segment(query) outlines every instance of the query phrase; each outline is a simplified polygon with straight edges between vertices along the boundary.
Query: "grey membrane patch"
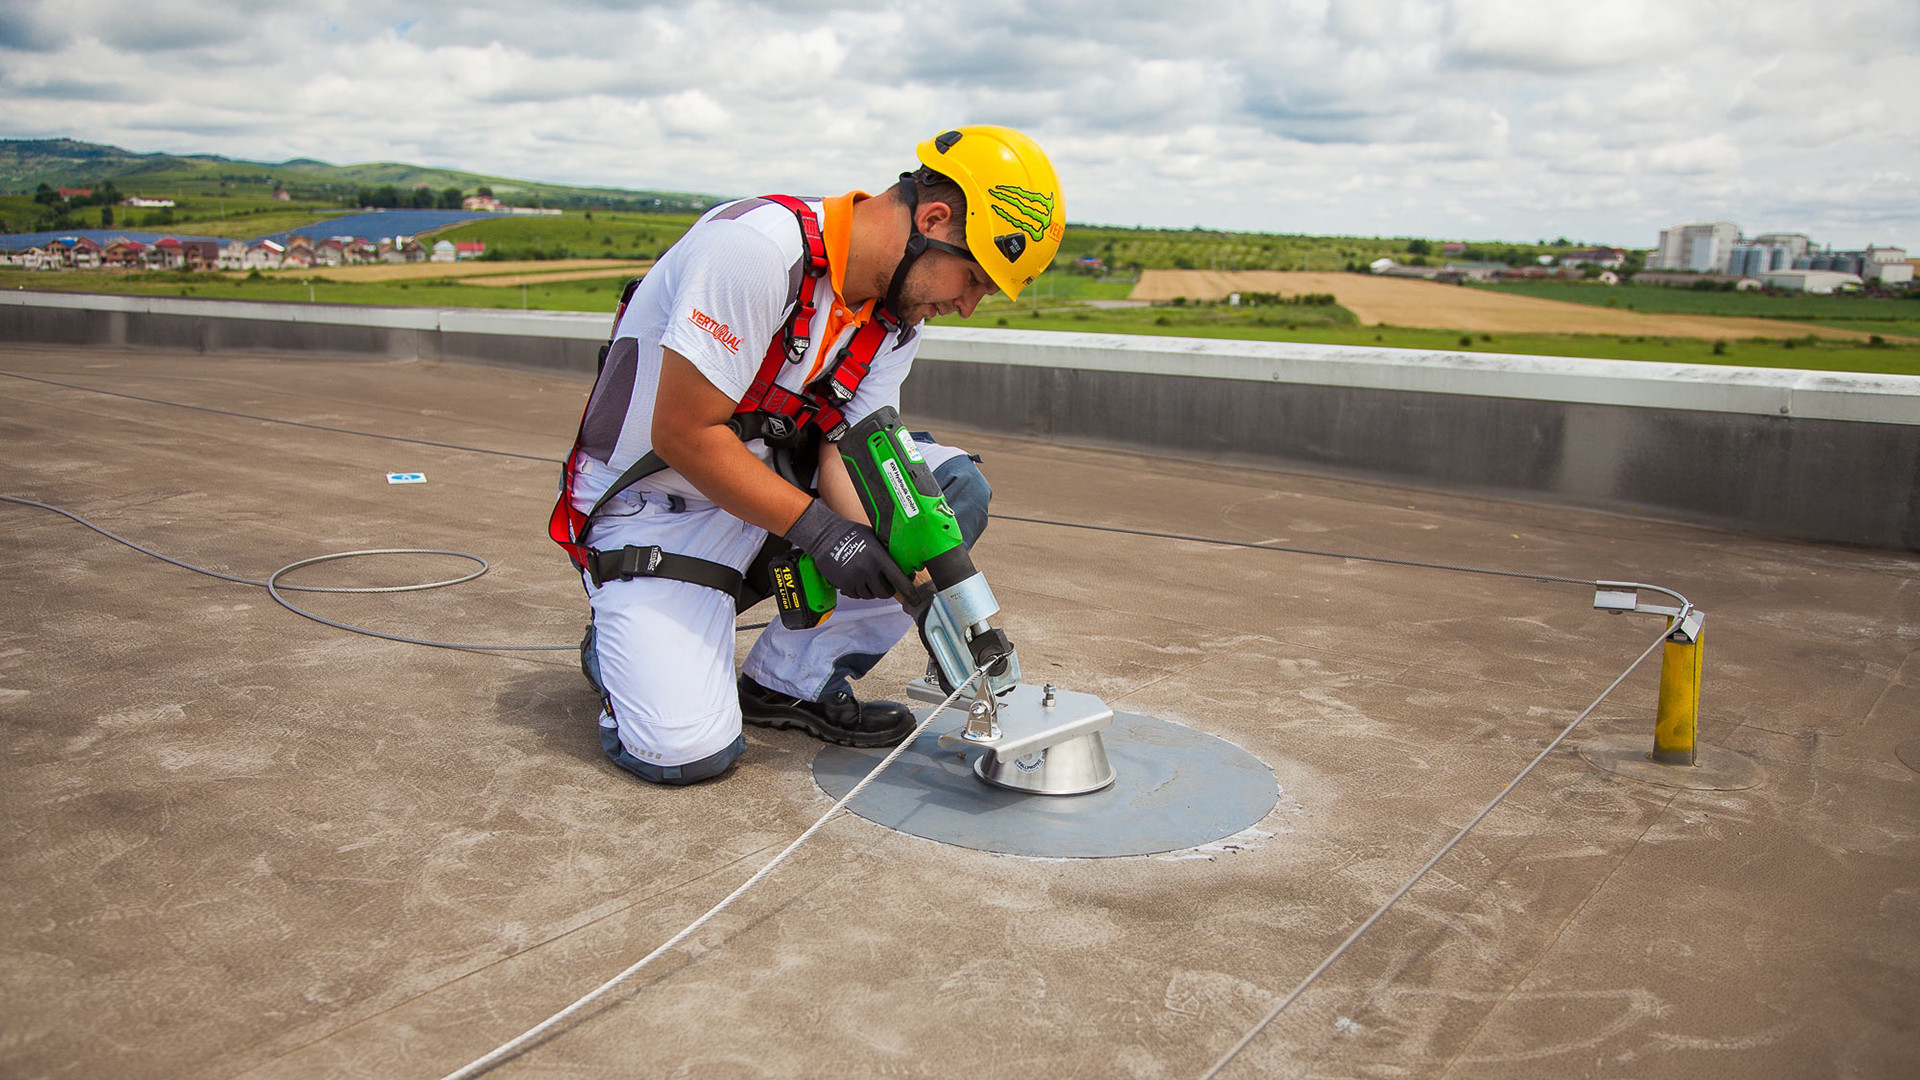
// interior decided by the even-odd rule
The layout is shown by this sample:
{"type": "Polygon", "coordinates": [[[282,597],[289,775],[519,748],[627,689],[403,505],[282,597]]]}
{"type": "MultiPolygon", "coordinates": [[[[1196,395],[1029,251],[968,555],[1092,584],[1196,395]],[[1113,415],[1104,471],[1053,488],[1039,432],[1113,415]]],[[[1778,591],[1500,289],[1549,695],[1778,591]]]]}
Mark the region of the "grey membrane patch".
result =
{"type": "MultiPolygon", "coordinates": [[[[971,849],[1036,857],[1090,858],[1156,854],[1195,847],[1229,837],[1261,821],[1277,804],[1279,789],[1271,769],[1248,752],[1222,739],[1164,720],[1116,711],[1112,726],[1103,733],[1106,753],[1116,772],[1115,784],[1096,793],[1074,796],[1027,795],[987,785],[972,772],[972,759],[980,750],[940,750],[938,735],[960,724],[935,723],[847,808],[857,816],[904,833],[971,849]]],[[[826,746],[811,765],[816,783],[829,797],[842,798],[890,751],[826,746]]]]}

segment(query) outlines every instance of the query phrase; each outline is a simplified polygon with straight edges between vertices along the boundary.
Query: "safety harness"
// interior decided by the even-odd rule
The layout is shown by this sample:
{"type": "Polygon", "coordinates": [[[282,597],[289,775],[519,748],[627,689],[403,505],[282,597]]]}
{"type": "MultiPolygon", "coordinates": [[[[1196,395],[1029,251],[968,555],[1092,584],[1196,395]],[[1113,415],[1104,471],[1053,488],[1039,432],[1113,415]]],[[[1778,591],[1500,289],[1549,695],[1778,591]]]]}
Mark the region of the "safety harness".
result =
{"type": "MultiPolygon", "coordinates": [[[[837,441],[849,426],[840,409],[851,400],[892,327],[893,317],[883,308],[876,308],[874,318],[858,329],[823,372],[797,394],[775,384],[785,365],[802,361],[808,349],[817,310],[813,301],[816,280],[828,273],[827,253],[816,213],[803,201],[783,194],[761,196],[795,214],[806,245],[805,271],[789,319],[771,341],[755,378],[727,424],[743,442],[761,439],[772,449],[774,471],[794,486],[810,491],[820,440],[837,441]]],[[[583,411],[581,431],[566,461],[560,495],[549,521],[549,535],[599,587],[608,581],[650,577],[690,582],[727,593],[740,603],[746,577],[732,566],[645,546],[630,545],[605,552],[587,547],[584,541],[592,521],[614,496],[669,465],[653,450],[622,472],[585,514],[574,508],[575,468],[587,417],[583,411]]],[[[615,335],[639,280],[626,285],[615,313],[615,335]]],[[[599,351],[599,371],[603,374],[613,338],[599,351]]],[[[771,537],[769,547],[785,544],[771,537]]]]}

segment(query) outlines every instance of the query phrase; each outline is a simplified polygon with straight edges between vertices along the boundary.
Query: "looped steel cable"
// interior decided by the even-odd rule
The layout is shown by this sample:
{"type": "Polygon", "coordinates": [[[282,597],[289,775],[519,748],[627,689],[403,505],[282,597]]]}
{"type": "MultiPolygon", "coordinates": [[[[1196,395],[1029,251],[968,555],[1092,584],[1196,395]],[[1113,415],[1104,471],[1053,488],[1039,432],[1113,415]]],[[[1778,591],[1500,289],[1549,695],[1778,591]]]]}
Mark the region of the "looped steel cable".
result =
{"type": "Polygon", "coordinates": [[[263,581],[211,570],[163,554],[107,530],[73,512],[51,504],[0,493],[0,501],[43,509],[62,515],[111,540],[179,568],[229,582],[265,589],[278,604],[302,617],[348,632],[389,640],[432,647],[474,651],[558,651],[578,649],[577,645],[511,645],[445,642],[388,633],[334,621],[298,607],[281,594],[281,590],[326,593],[399,593],[441,588],[472,581],[490,570],[488,562],[477,555],[454,550],[417,548],[372,549],[332,553],[297,561],[276,570],[263,581]],[[278,578],[303,567],[353,557],[413,554],[445,555],[478,563],[479,569],[450,579],[393,586],[318,586],[281,583],[278,578]]]}

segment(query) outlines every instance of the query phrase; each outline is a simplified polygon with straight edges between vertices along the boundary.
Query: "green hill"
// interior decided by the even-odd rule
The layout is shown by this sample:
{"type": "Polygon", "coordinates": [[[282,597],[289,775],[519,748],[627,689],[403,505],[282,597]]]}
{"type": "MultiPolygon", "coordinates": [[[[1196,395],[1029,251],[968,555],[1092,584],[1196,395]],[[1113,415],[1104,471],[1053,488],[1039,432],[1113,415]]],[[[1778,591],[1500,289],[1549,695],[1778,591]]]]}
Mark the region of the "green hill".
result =
{"type": "Polygon", "coordinates": [[[356,204],[360,190],[391,186],[405,191],[424,186],[437,193],[455,187],[468,195],[485,186],[504,201],[561,208],[683,211],[712,205],[714,196],[667,191],[576,187],[391,162],[339,166],[304,157],[274,164],[215,156],[132,152],[116,147],[67,139],[0,140],[0,193],[26,197],[43,183],[53,188],[97,187],[111,180],[122,193],[171,197],[177,200],[228,200],[223,212],[245,211],[250,204],[273,201],[276,186],[286,189],[291,202],[329,209],[356,204]]]}

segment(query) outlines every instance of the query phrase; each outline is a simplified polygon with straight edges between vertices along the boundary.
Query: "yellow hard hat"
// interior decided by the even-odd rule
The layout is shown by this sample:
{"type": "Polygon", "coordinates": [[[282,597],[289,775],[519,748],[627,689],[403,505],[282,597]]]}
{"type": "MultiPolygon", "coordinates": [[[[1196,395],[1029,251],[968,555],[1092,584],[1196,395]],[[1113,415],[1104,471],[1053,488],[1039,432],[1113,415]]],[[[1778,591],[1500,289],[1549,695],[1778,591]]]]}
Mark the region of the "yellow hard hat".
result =
{"type": "Polygon", "coordinates": [[[1026,135],[1005,126],[975,125],[949,130],[921,143],[916,150],[920,163],[955,181],[967,196],[966,242],[969,252],[1010,300],[1050,266],[1064,236],[1064,214],[1058,177],[1044,151],[1026,135]]]}

